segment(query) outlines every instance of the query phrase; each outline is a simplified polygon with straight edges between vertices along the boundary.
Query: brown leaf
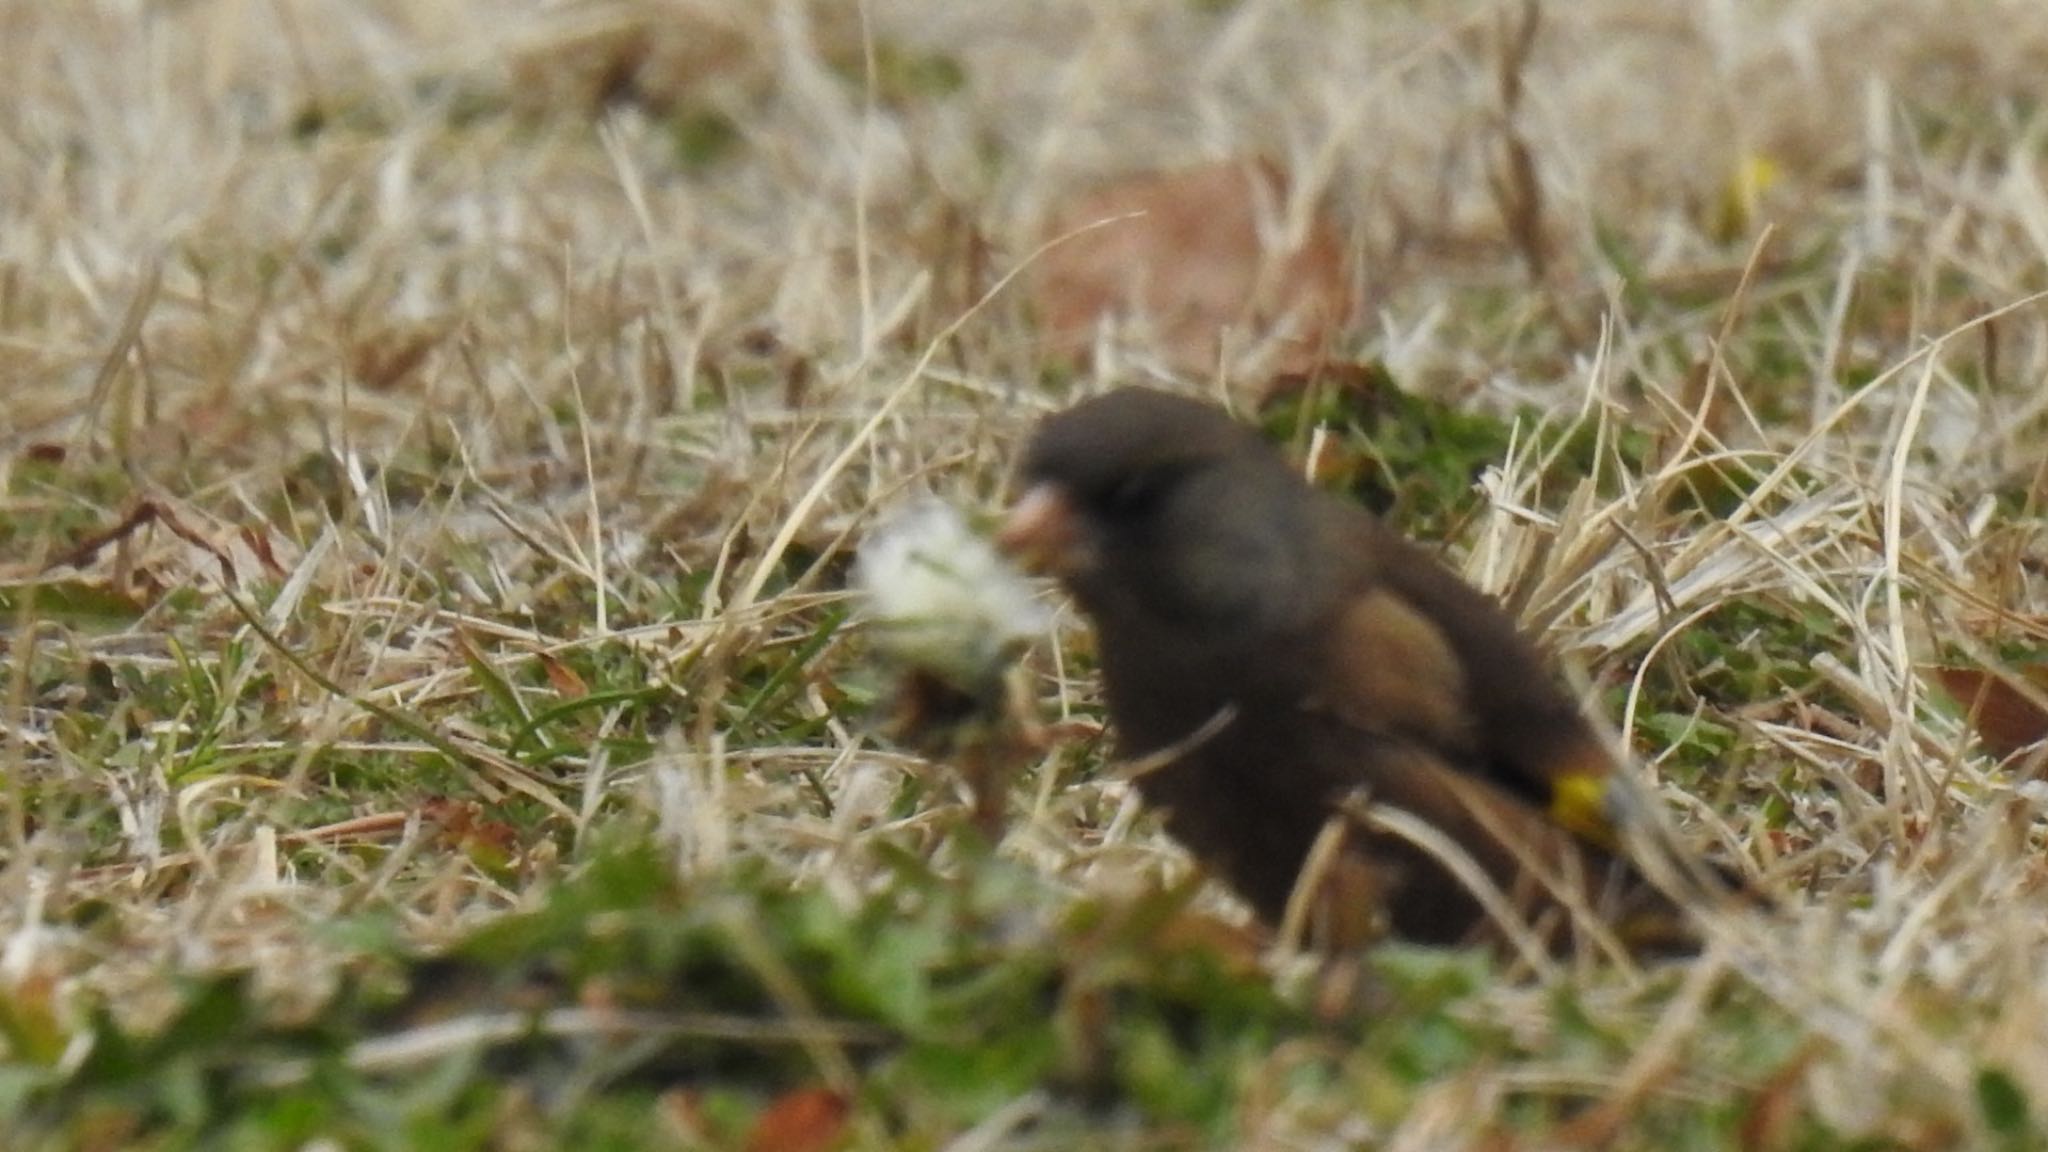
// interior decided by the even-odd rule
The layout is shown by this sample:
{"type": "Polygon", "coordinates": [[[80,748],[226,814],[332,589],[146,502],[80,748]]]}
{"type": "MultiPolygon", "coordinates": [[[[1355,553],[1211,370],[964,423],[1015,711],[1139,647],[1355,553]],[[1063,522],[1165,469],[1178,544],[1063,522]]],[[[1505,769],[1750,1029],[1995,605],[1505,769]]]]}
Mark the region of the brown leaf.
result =
{"type": "Polygon", "coordinates": [[[1300,243],[1290,246],[1280,233],[1290,191],[1286,177],[1270,162],[1237,160],[1184,170],[1135,176],[1092,190],[1055,213],[1047,239],[1060,238],[1090,225],[1101,225],[1056,245],[1041,255],[1030,271],[1033,303],[1053,356],[1085,361],[1101,322],[1108,317],[1140,319],[1149,329],[1156,349],[1179,371],[1206,376],[1217,369],[1226,338],[1233,353],[1272,341],[1250,377],[1263,379],[1275,371],[1302,371],[1316,363],[1350,318],[1351,298],[1340,233],[1327,214],[1318,212],[1300,243]]]}
{"type": "Polygon", "coordinates": [[[537,655],[547,679],[558,695],[569,700],[582,699],[589,694],[588,685],[577,672],[549,653],[539,651],[537,655]]]}
{"type": "MultiPolygon", "coordinates": [[[[1956,666],[1933,666],[1928,669],[1944,692],[1965,710],[1969,722],[1989,751],[2002,758],[2048,738],[2048,712],[2016,688],[2008,675],[1982,669],[1956,666]]],[[[2048,698],[2048,663],[2033,663],[2013,667],[2010,672],[2033,687],[2035,696],[2048,698]]]]}
{"type": "Polygon", "coordinates": [[[851,1106],[844,1097],[828,1088],[814,1087],[785,1093],[761,1112],[744,1145],[746,1152],[825,1152],[839,1144],[847,1126],[851,1106]]]}

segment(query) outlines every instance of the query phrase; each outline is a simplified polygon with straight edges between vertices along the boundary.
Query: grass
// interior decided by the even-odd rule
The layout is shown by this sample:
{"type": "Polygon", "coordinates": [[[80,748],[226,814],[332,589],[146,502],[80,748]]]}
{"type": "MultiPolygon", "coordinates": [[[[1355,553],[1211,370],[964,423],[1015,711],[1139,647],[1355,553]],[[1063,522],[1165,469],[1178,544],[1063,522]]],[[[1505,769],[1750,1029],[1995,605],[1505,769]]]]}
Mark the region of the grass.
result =
{"type": "Polygon", "coordinates": [[[0,4],[13,72],[0,118],[0,1110],[6,1148],[2031,1148],[2048,1139],[2040,756],[1995,760],[1926,669],[2040,660],[2048,403],[2038,96],[2048,25],[2032,4],[1798,0],[1741,6],[1234,3],[765,5],[628,0],[561,6],[197,2],[0,4]],[[1089,370],[1047,362],[1015,272],[1061,201],[1100,176],[1256,152],[1328,204],[1348,239],[1365,316],[1344,344],[1351,388],[1260,413],[1283,443],[1325,428],[1328,472],[1537,622],[1633,748],[1678,825],[1759,874],[1785,910],[1715,925],[1702,958],[1643,971],[1575,961],[1536,975],[1490,957],[1399,948],[1327,967],[1264,950],[1226,894],[1202,886],[1106,763],[1084,632],[1067,622],[1033,660],[1042,707],[1070,736],[1014,785],[1002,838],[985,841],[954,778],[878,739],[887,688],[841,588],[869,511],[921,489],[988,511],[1034,418],[1114,379],[1157,379],[1167,360],[1131,346],[1089,370]]]}

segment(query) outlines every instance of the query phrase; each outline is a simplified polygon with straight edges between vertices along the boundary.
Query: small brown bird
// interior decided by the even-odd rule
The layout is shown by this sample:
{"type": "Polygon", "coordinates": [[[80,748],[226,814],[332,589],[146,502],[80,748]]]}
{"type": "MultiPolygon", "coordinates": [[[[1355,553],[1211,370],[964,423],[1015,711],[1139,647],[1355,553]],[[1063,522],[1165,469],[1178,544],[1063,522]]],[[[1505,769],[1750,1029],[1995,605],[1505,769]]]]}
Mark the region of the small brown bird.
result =
{"type": "Polygon", "coordinates": [[[1010,553],[1059,578],[1094,625],[1110,721],[1146,802],[1165,809],[1167,829],[1272,923],[1305,927],[1324,946],[1352,947],[1384,932],[1430,944],[1499,937],[1501,912],[1512,912],[1546,948],[1561,948],[1590,922],[1629,946],[1657,951],[1684,944],[1684,917],[1624,859],[1617,822],[1633,810],[1611,754],[1538,652],[1497,603],[1361,508],[1308,486],[1259,435],[1213,406],[1155,390],[1126,387],[1046,418],[1028,447],[1019,476],[1022,492],[998,539],[1010,553]],[[1369,815],[1395,808],[1457,844],[1499,895],[1490,914],[1470,875],[1417,835],[1369,815]]]}

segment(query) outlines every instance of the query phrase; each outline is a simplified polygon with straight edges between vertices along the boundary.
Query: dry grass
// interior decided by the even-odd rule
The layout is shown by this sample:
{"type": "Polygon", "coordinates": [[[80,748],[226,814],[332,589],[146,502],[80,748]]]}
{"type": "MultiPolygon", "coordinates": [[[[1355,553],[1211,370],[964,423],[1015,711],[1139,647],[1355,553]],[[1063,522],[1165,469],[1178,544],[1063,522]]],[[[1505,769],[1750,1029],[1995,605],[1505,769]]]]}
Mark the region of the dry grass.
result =
{"type": "MultiPolygon", "coordinates": [[[[348,958],[318,924],[375,908],[430,945],[537,900],[609,827],[649,819],[695,873],[759,857],[856,905],[874,886],[880,843],[945,855],[956,797],[937,783],[905,814],[916,765],[863,737],[855,631],[835,631],[843,560],[868,511],[920,486],[987,508],[1030,421],[1098,378],[1050,385],[1011,273],[1063,195],[1122,170],[1263,152],[1345,222],[1366,306],[1354,349],[1413,389],[1487,413],[1536,408],[1650,446],[1635,468],[1608,451],[1599,483],[1548,491],[1531,451],[1503,460],[1459,549],[1474,579],[1512,595],[1622,707],[1617,715],[1682,824],[1766,874],[1789,907],[1772,923],[1735,923],[1671,984],[1588,970],[1567,976],[1597,1021],[1635,1021],[1639,1043],[1594,1060],[1552,1044],[1556,991],[1503,980],[1468,1008],[1511,1032],[1527,1055],[1426,1084],[1397,1116],[1365,1119],[1288,1080],[1276,1052],[1238,1102],[1246,1147],[1512,1147],[1516,1100],[1593,1100],[1548,1131],[1555,1140],[1659,1147],[1631,1125],[1648,1098],[1732,1106],[1757,1147],[1806,1131],[1786,1116],[1915,1148],[2029,1140],[1996,1105],[2008,1087],[2048,1112],[2046,809],[2030,764],[1994,764],[1918,672],[1931,661],[2015,659],[2047,639],[2048,207],[2040,145],[2048,18],[2033,0],[1548,5],[1518,67],[1519,4],[1131,3],[780,5],[690,0],[590,3],[10,2],[0,2],[10,67],[0,126],[0,551],[5,979],[148,1018],[179,971],[245,967],[289,1002],[316,1001],[348,958]],[[1684,728],[1639,724],[1688,709],[1734,737],[1705,773],[1684,728]],[[1686,638],[1743,606],[1798,626],[1731,632],[1706,656],[1686,638]],[[1764,666],[1740,702],[1687,694],[1739,655],[1764,666]],[[1738,494],[1717,516],[1673,495],[1710,461],[1738,494]],[[1729,1083],[1716,1049],[1780,1043],[1775,1072],[1729,1083]]],[[[1102,894],[1183,867],[1117,785],[1056,756],[1018,787],[1004,852],[1064,891],[1102,894]]],[[[1048,708],[1092,714],[1086,679],[1050,678],[1048,708]]],[[[1155,360],[1137,350],[1097,373],[1144,377],[1155,360]]],[[[1007,1146],[1002,1112],[959,1146],[1007,1146]]]]}

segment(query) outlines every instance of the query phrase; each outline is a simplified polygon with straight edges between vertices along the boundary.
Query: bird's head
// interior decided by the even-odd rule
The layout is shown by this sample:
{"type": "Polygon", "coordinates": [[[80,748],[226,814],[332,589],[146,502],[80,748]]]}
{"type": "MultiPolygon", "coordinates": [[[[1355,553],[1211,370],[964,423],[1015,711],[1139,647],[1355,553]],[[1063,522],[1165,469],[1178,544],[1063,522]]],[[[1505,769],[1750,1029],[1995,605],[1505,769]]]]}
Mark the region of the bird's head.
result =
{"type": "Polygon", "coordinates": [[[1306,487],[1253,429],[1238,423],[1216,406],[1152,389],[1130,387],[1106,393],[1047,418],[1032,438],[1017,476],[1018,498],[997,540],[1027,566],[1058,578],[1097,620],[1115,604],[1177,624],[1224,623],[1253,626],[1285,609],[1303,578],[1311,508],[1306,487]]]}

